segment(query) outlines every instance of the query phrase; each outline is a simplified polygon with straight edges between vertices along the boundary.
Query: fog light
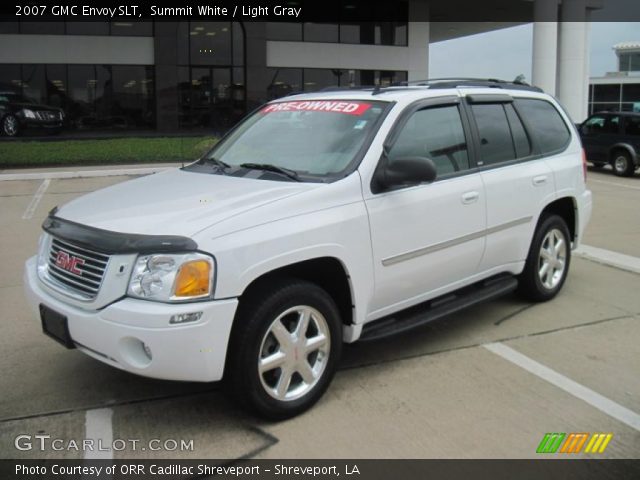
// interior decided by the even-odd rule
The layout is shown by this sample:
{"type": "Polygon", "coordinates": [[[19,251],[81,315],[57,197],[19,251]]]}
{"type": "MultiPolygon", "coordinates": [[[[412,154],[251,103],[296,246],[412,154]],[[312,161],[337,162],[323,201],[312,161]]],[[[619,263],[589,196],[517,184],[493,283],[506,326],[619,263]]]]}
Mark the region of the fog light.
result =
{"type": "Polygon", "coordinates": [[[152,353],[150,348],[146,343],[142,343],[143,349],[145,354],[149,360],[152,360],[152,353]]]}
{"type": "Polygon", "coordinates": [[[201,312],[185,313],[171,316],[169,323],[172,324],[180,324],[199,321],[203,314],[202,310],[201,312]]]}

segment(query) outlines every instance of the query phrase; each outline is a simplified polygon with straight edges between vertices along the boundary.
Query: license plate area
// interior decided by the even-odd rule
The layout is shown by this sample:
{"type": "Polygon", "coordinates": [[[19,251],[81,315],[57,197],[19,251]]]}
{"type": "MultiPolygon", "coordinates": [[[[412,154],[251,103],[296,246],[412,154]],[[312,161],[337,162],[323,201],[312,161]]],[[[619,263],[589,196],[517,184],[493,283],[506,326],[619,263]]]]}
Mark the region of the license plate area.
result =
{"type": "Polygon", "coordinates": [[[42,304],[39,307],[43,332],[64,346],[69,349],[75,348],[75,344],[71,338],[68,327],[68,322],[67,317],[57,312],[42,304]]]}

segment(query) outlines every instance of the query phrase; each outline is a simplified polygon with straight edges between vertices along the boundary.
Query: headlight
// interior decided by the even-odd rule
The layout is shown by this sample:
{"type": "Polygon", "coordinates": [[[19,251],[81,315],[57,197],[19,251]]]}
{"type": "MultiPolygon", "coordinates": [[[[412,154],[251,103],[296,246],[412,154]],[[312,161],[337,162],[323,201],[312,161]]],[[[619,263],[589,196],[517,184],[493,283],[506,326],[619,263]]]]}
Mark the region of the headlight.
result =
{"type": "Polygon", "coordinates": [[[22,110],[23,114],[26,118],[36,119],[36,115],[35,114],[32,110],[26,108],[22,110]]]}
{"type": "Polygon", "coordinates": [[[39,239],[38,247],[37,266],[37,270],[40,277],[45,273],[48,267],[50,244],[50,237],[47,233],[43,233],[39,239]]]}
{"type": "Polygon", "coordinates": [[[158,301],[186,301],[209,297],[213,294],[214,263],[212,257],[198,253],[190,253],[186,254],[156,254],[139,256],[134,267],[128,289],[128,296],[158,301]]]}

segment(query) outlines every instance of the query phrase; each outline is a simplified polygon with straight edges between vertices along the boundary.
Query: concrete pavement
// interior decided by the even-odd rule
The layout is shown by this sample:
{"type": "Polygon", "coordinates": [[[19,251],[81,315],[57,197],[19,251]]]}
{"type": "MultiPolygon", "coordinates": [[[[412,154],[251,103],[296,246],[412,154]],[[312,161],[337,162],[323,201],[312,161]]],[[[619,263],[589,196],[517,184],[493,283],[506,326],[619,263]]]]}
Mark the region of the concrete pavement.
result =
{"type": "MultiPolygon", "coordinates": [[[[76,179],[52,179],[34,207],[33,200],[43,180],[0,181],[0,297],[4,330],[0,338],[0,458],[79,458],[83,454],[71,450],[19,451],[13,446],[16,435],[41,433],[68,440],[83,440],[92,421],[92,431],[110,433],[112,439],[139,439],[139,445],[112,453],[114,458],[532,458],[545,432],[610,432],[615,436],[606,450],[596,458],[640,458],[640,430],[485,348],[487,344],[498,342],[631,412],[631,421],[640,413],[640,322],[639,274],[574,256],[570,275],[562,293],[550,303],[531,305],[511,295],[431,324],[415,332],[374,343],[347,346],[340,369],[326,396],[309,413],[282,423],[262,422],[238,409],[222,395],[220,386],[150,380],[113,369],[76,351],[68,351],[43,335],[39,324],[22,297],[22,264],[35,253],[42,220],[50,209],[86,192],[132,178],[125,175],[76,179]],[[151,439],[192,441],[192,448],[151,450],[148,443],[151,439]],[[109,425],[90,412],[108,408],[109,425]],[[23,218],[32,206],[32,217],[23,218]]],[[[636,179],[620,179],[606,172],[589,172],[589,184],[594,193],[594,214],[584,241],[588,245],[640,258],[640,210],[640,182],[636,179]]]]}

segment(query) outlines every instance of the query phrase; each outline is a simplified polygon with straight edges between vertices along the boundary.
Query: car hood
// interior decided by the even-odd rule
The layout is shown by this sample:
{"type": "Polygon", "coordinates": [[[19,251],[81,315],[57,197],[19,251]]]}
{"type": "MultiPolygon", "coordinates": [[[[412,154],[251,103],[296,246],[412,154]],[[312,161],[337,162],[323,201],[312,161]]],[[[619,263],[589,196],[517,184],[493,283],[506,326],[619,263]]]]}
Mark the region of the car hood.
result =
{"type": "Polygon", "coordinates": [[[21,109],[27,108],[26,109],[41,111],[50,111],[57,112],[61,110],[60,108],[44,105],[43,104],[27,103],[18,102],[11,104],[21,109]]]}
{"type": "Polygon", "coordinates": [[[191,237],[200,231],[227,219],[268,204],[317,188],[321,184],[264,180],[189,172],[178,169],[171,169],[166,171],[117,184],[80,197],[61,207],[56,213],[58,217],[88,226],[111,231],[137,234],[178,235],[191,237]]]}

